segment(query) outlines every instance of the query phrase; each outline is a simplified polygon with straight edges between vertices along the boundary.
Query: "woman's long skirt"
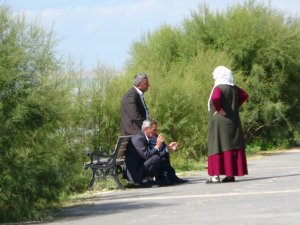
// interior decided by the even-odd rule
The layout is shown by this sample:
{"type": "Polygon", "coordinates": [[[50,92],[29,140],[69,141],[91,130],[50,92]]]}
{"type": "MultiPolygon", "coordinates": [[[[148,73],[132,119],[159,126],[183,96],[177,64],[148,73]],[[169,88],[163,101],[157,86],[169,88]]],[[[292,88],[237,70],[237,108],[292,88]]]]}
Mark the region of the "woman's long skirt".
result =
{"type": "Polygon", "coordinates": [[[208,159],[208,174],[211,176],[221,175],[232,176],[240,176],[247,175],[248,173],[246,157],[245,150],[243,149],[237,149],[233,150],[227,150],[223,152],[217,154],[211,155],[208,159]]]}

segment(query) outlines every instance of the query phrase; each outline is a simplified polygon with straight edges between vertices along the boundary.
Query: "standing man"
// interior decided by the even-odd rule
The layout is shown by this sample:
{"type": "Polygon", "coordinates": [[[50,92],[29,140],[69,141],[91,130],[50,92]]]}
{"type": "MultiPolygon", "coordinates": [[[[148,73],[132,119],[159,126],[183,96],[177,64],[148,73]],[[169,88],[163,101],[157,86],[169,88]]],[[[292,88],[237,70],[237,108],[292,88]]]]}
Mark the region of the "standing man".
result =
{"type": "Polygon", "coordinates": [[[139,73],[134,76],[134,80],[133,87],[127,92],[123,95],[121,105],[121,131],[122,135],[132,135],[138,133],[141,129],[144,120],[149,119],[149,114],[143,95],[148,89],[149,83],[147,74],[143,73],[139,73]]]}
{"type": "MultiPolygon", "coordinates": [[[[131,158],[125,162],[124,177],[136,183],[141,182],[140,178],[153,177],[153,171],[157,172],[157,166],[161,167],[159,175],[156,174],[156,178],[164,183],[168,183],[163,175],[166,174],[166,176],[173,184],[184,183],[188,181],[177,177],[173,168],[170,164],[168,149],[176,150],[179,145],[173,141],[172,146],[168,146],[159,138],[157,134],[157,123],[153,124],[151,123],[152,127],[149,130],[149,114],[143,95],[148,90],[149,84],[148,76],[144,73],[139,73],[134,76],[133,87],[129,91],[123,95],[121,105],[121,129],[122,135],[134,135],[131,140],[135,140],[136,134],[140,133],[139,137],[146,135],[141,133],[146,133],[149,135],[144,140],[148,140],[147,148],[151,149],[155,147],[159,150],[152,156],[153,151],[147,152],[147,157],[142,160],[137,155],[136,151],[129,151],[129,157],[127,154],[125,158],[131,158]],[[141,163],[137,163],[135,160],[140,161],[146,160],[143,171],[145,171],[148,165],[150,169],[147,173],[142,175],[141,163]],[[144,120],[148,121],[142,129],[142,127],[144,120]],[[152,159],[148,159],[150,153],[152,159]],[[157,154],[161,156],[157,159],[157,154]],[[129,170],[131,171],[133,175],[130,174],[129,170]],[[144,132],[146,128],[147,132],[144,132]],[[137,164],[139,165],[137,169],[137,164]]],[[[140,150],[138,154],[143,155],[140,150]]],[[[135,146],[138,150],[140,148],[135,146]]],[[[142,148],[146,148],[144,145],[142,148]]]]}

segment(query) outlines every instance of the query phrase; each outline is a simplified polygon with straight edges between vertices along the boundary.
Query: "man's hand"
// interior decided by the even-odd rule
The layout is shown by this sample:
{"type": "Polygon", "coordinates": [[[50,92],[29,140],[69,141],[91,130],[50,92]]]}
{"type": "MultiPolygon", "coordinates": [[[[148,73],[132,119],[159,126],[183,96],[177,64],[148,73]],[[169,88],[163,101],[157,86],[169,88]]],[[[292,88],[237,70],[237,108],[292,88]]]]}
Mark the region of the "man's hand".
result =
{"type": "Polygon", "coordinates": [[[168,146],[168,150],[173,151],[177,150],[179,146],[180,145],[176,142],[171,142],[168,146]]]}
{"type": "Polygon", "coordinates": [[[162,134],[159,134],[157,137],[156,143],[155,147],[158,149],[159,149],[164,141],[164,138],[162,134]]]}

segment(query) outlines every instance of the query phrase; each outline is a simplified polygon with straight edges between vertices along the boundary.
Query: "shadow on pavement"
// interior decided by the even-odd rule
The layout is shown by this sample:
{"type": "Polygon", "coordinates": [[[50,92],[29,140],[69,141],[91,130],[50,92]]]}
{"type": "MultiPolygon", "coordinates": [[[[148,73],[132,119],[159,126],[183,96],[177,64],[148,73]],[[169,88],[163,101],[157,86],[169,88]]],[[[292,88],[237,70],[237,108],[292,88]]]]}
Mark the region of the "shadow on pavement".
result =
{"type": "Polygon", "coordinates": [[[290,174],[286,175],[272,176],[263,177],[253,178],[246,178],[241,180],[237,180],[237,182],[243,182],[247,181],[245,182],[249,181],[260,180],[270,179],[277,178],[287,177],[300,176],[300,174],[298,173],[296,174],[290,174]]]}
{"type": "MultiPolygon", "coordinates": [[[[139,202],[116,202],[104,203],[100,202],[98,203],[94,203],[87,205],[80,205],[69,207],[64,208],[63,210],[52,215],[55,219],[47,221],[48,223],[63,220],[78,220],[78,218],[83,217],[81,218],[95,216],[104,215],[108,214],[121,213],[124,211],[129,212],[127,211],[146,208],[147,209],[157,207],[165,207],[169,206],[167,204],[147,203],[140,204],[139,202]]],[[[43,224],[46,222],[44,220],[43,224]]]]}

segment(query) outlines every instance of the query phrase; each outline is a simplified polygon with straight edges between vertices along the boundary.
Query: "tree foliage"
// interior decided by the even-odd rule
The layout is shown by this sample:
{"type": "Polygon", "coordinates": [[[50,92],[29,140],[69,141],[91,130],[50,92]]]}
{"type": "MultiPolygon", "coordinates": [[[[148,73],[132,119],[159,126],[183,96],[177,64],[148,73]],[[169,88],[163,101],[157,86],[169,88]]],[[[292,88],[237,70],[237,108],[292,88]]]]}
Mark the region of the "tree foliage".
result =
{"type": "Polygon", "coordinates": [[[237,4],[221,12],[213,12],[205,5],[201,5],[198,10],[192,12],[191,17],[184,20],[181,26],[177,27],[164,26],[143,37],[132,45],[131,56],[127,70],[133,73],[144,68],[150,75],[151,81],[155,82],[149,90],[148,101],[152,103],[150,108],[153,116],[157,117],[163,128],[174,138],[180,138],[187,151],[196,159],[204,155],[206,151],[207,115],[206,102],[213,84],[211,73],[216,66],[221,65],[227,66],[233,70],[235,78],[237,84],[249,92],[250,98],[243,108],[242,116],[247,142],[250,143],[256,139],[260,139],[277,144],[285,140],[291,143],[299,125],[299,114],[293,112],[299,111],[299,69],[300,27],[298,18],[289,17],[267,5],[262,4],[255,1],[247,1],[242,4],[237,4]]]}
{"type": "Polygon", "coordinates": [[[68,143],[62,128],[66,119],[68,92],[58,74],[60,70],[60,61],[55,57],[54,42],[51,32],[47,32],[38,25],[34,25],[26,22],[23,16],[12,16],[7,6],[0,6],[0,13],[0,122],[1,126],[0,133],[0,221],[17,221],[30,218],[35,219],[41,216],[41,210],[58,201],[62,193],[67,191],[72,185],[74,174],[78,167],[77,163],[66,165],[70,160],[74,160],[78,154],[68,143]]]}
{"type": "Polygon", "coordinates": [[[86,190],[89,177],[82,167],[87,159],[85,155],[86,151],[110,152],[120,132],[121,102],[122,95],[132,86],[134,73],[145,72],[150,76],[150,88],[145,96],[151,117],[158,120],[160,132],[165,134],[167,141],[178,140],[182,148],[171,156],[174,167],[186,168],[190,161],[198,162],[206,157],[207,129],[208,120],[207,101],[213,86],[212,71],[216,66],[223,65],[232,68],[236,84],[246,90],[251,97],[242,108],[241,115],[247,143],[270,143],[277,146],[283,142],[291,144],[300,127],[299,122],[300,46],[300,22],[298,18],[288,16],[274,9],[270,6],[250,0],[242,4],[237,4],[221,12],[212,12],[207,5],[201,5],[177,27],[165,25],[145,34],[131,46],[131,50],[125,73],[121,74],[105,66],[99,65],[92,71],[87,71],[81,67],[77,68],[72,64],[59,59],[54,49],[55,41],[52,32],[45,31],[41,26],[26,22],[23,16],[12,16],[7,6],[0,6],[0,175],[0,221],[19,221],[29,219],[38,219],[45,208],[58,202],[65,193],[86,190]]]}

